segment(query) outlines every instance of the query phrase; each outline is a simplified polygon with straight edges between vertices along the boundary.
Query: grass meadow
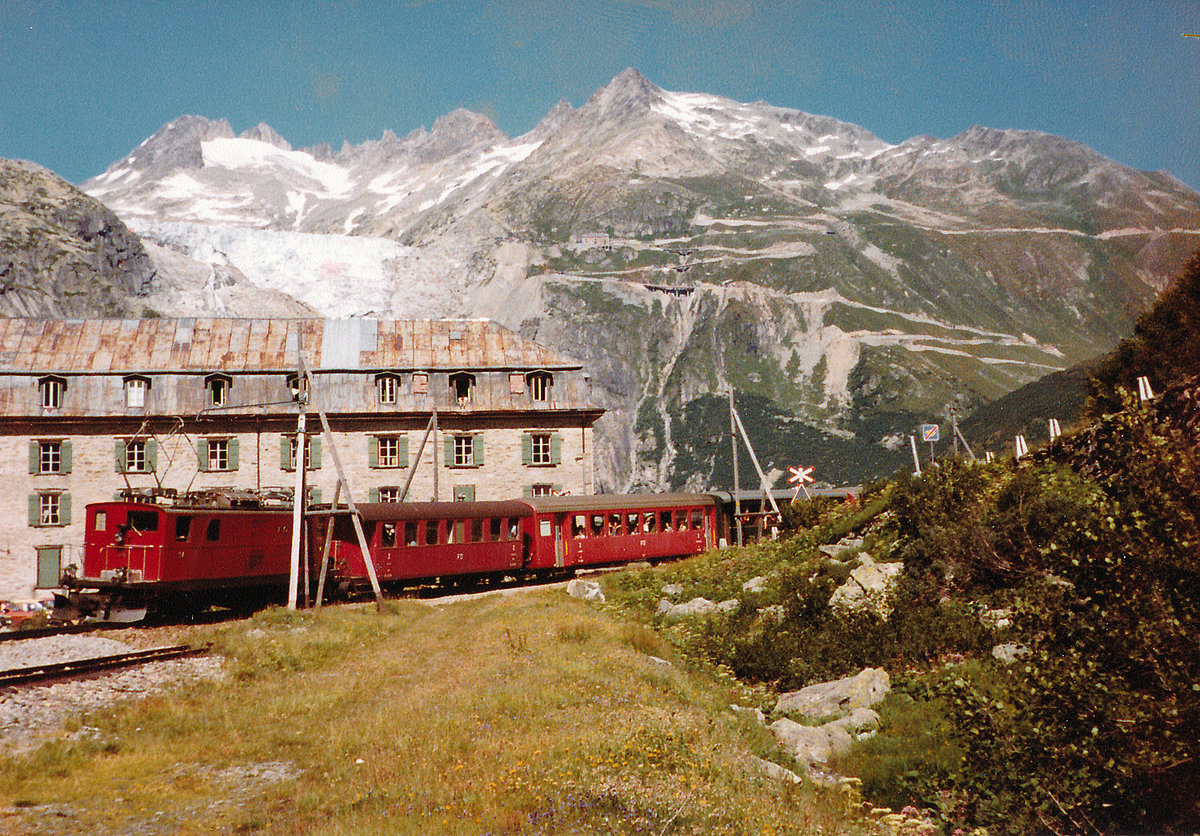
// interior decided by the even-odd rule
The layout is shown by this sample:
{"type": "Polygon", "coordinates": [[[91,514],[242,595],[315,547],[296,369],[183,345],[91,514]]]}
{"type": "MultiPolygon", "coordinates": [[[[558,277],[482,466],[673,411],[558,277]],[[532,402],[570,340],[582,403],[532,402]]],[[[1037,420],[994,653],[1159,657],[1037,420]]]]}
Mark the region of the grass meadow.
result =
{"type": "Polygon", "coordinates": [[[653,630],[622,621],[612,610],[571,599],[559,588],[435,605],[414,601],[391,602],[381,614],[372,606],[343,606],[312,612],[265,611],[246,621],[182,629],[169,639],[206,643],[227,660],[224,679],[187,684],[166,695],[137,700],[79,720],[60,739],[0,761],[0,831],[36,833],[501,834],[780,834],[853,833],[870,825],[849,816],[842,798],[761,776],[750,758],[771,751],[770,733],[727,709],[736,696],[727,678],[686,667],[653,630]]]}

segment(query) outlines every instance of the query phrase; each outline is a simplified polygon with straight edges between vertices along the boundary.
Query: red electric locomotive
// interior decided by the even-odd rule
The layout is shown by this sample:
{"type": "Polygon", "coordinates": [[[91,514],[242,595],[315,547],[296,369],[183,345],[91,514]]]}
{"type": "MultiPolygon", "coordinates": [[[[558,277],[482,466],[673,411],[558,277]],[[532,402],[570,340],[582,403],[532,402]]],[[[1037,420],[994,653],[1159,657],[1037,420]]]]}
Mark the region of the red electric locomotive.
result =
{"type": "Polygon", "coordinates": [[[214,605],[247,609],[285,598],[289,573],[291,511],[284,503],[246,492],[214,492],[178,498],[157,496],[154,501],[118,501],[92,504],[87,507],[82,567],[70,567],[61,581],[69,594],[57,596],[55,617],[65,620],[88,616],[112,620],[139,620],[150,610],[184,614],[214,605]]]}

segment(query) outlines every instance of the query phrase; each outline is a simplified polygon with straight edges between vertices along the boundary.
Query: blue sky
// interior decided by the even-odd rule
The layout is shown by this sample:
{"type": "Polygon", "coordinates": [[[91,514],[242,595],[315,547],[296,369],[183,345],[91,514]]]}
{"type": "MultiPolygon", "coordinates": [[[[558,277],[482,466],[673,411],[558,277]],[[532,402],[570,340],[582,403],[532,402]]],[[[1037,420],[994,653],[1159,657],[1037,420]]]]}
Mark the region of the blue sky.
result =
{"type": "Polygon", "coordinates": [[[1133,168],[1166,170],[1200,190],[1200,40],[1181,35],[1200,32],[1200,0],[1121,2],[806,0],[505,0],[164,0],[0,0],[0,157],[32,159],[76,183],[99,173],[168,121],[185,113],[228,119],[238,133],[264,120],[297,147],[377,139],[387,128],[402,136],[459,106],[487,114],[510,136],[528,131],[560,99],[577,106],[624,68],[634,67],[665,89],[713,93],[744,101],[758,100],[857,123],[893,144],[919,133],[947,137],[974,124],[1045,131],[1076,139],[1133,168]]]}

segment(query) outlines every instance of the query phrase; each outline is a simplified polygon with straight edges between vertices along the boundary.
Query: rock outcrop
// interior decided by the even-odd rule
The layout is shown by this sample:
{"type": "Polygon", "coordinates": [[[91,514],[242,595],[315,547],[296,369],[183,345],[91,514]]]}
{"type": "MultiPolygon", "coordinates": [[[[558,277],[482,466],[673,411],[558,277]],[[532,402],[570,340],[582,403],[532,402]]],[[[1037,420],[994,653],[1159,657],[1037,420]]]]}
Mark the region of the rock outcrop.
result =
{"type": "Polygon", "coordinates": [[[144,301],[154,277],[152,263],[140,239],[105,206],[46,169],[26,161],[0,160],[0,315],[30,317],[143,316],[144,301]]]}

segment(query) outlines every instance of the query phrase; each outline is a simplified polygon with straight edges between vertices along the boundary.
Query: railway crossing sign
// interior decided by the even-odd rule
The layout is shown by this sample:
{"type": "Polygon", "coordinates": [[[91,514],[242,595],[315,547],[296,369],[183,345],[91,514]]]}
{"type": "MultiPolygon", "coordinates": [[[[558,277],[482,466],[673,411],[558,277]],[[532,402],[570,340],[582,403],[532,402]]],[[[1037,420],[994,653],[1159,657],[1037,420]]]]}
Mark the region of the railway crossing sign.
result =
{"type": "Polygon", "coordinates": [[[921,429],[922,441],[932,443],[939,441],[940,429],[940,425],[936,424],[922,424],[921,429]]]}
{"type": "Polygon", "coordinates": [[[790,465],[788,469],[790,474],[788,478],[789,483],[797,486],[792,499],[793,504],[796,500],[802,489],[807,499],[812,499],[804,483],[809,483],[813,482],[812,472],[814,467],[791,467],[790,465]]]}

